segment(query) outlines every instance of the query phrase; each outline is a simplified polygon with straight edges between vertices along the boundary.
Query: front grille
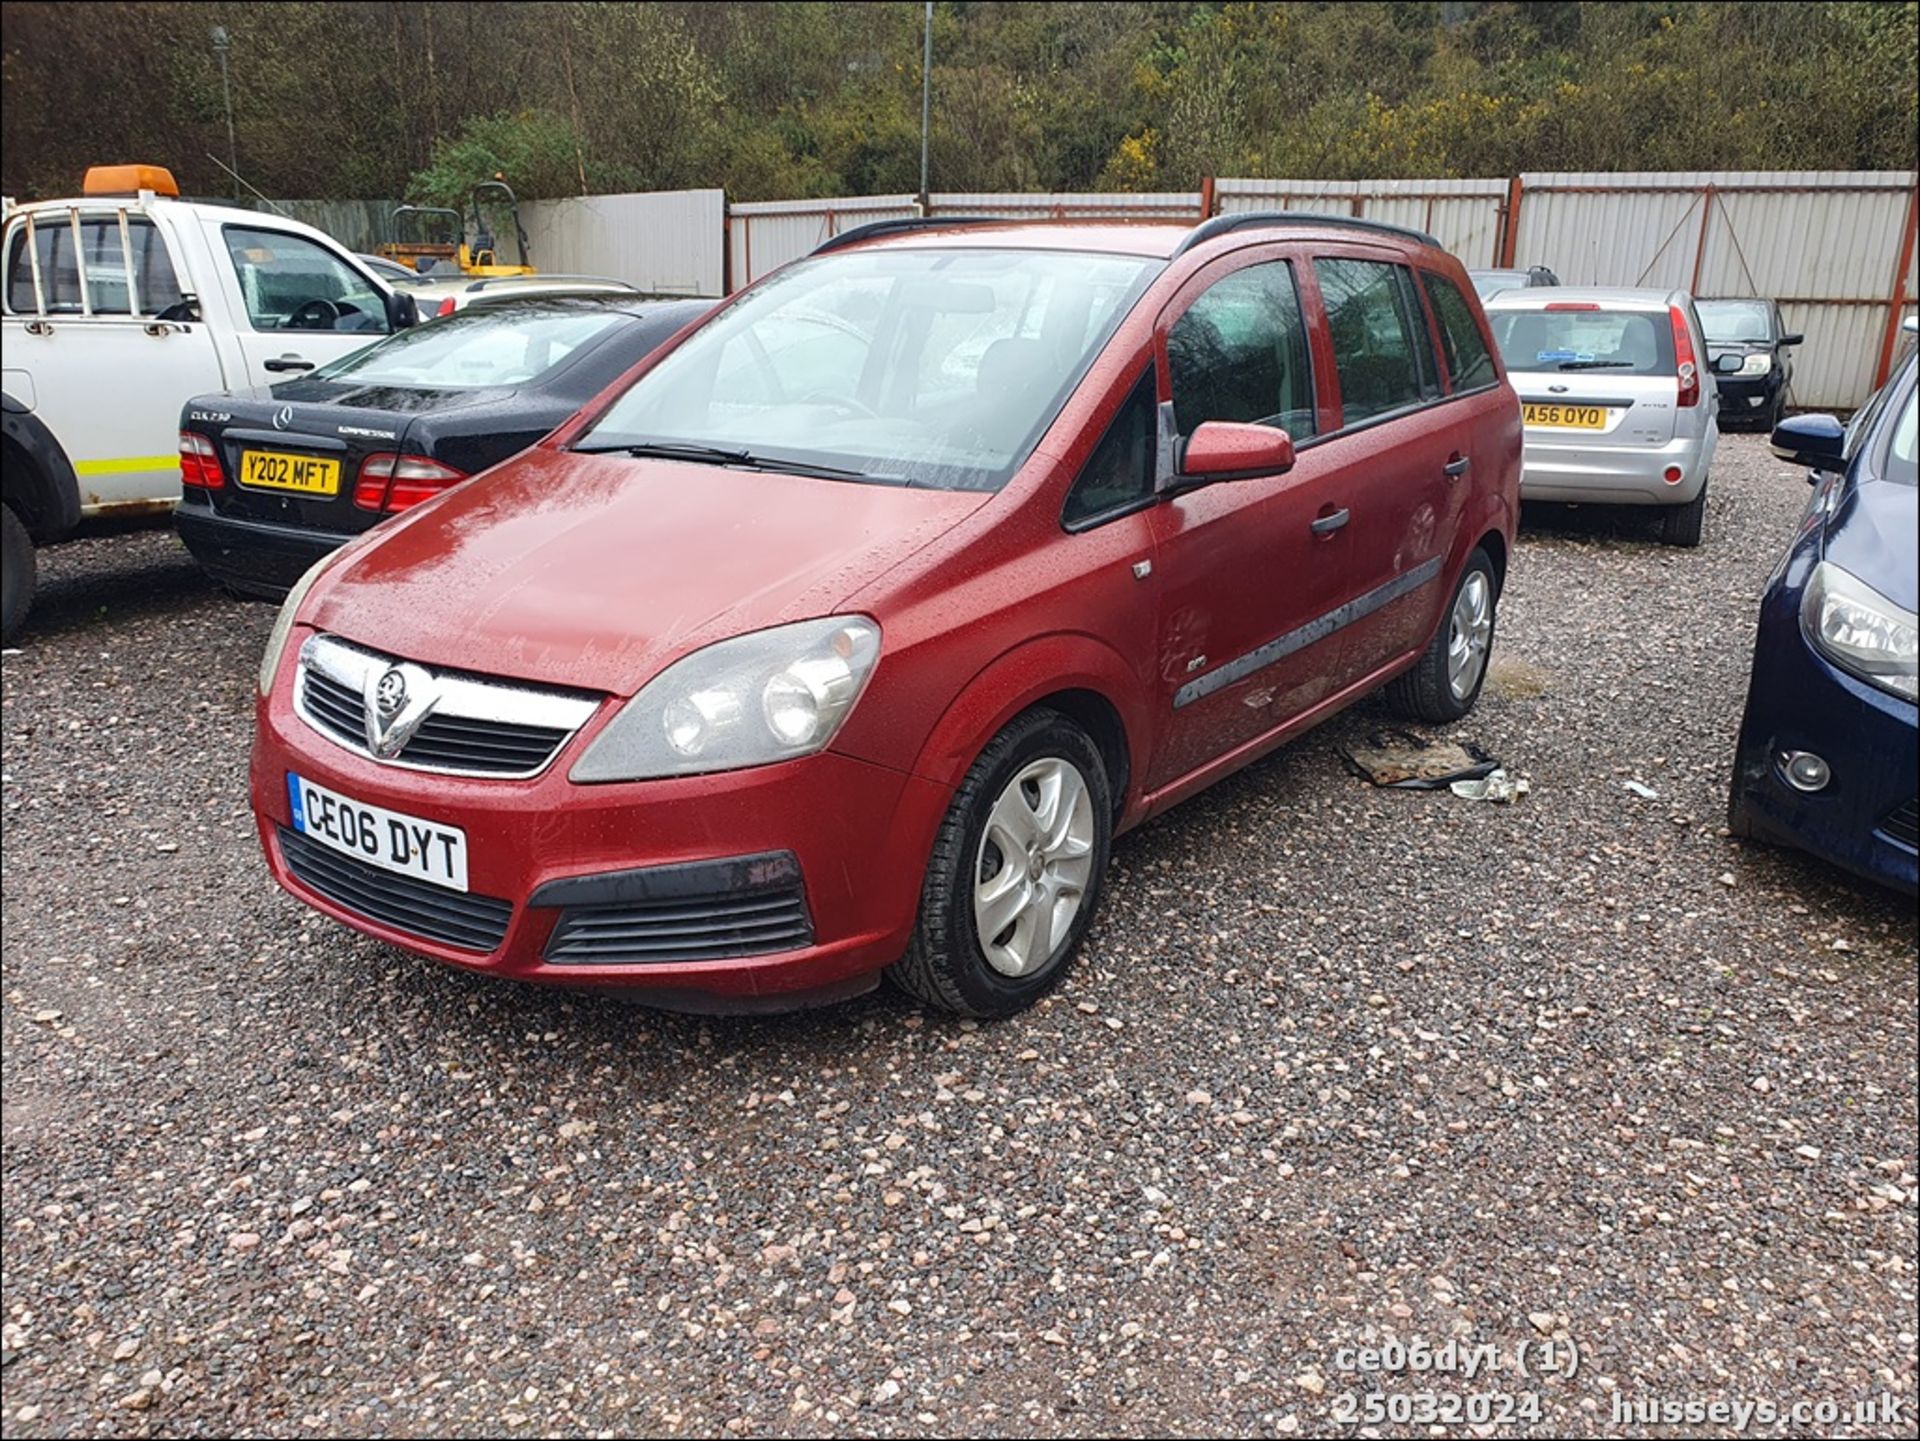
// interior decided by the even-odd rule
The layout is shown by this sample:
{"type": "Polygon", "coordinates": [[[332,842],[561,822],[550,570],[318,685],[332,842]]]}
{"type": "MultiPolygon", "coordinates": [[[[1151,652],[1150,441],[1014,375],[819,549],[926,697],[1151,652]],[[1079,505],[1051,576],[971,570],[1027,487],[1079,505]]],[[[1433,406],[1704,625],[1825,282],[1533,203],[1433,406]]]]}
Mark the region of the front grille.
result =
{"type": "Polygon", "coordinates": [[[385,657],[328,637],[313,637],[303,645],[296,687],[296,709],[310,725],[340,745],[388,764],[455,774],[518,778],[539,774],[593,712],[596,701],[576,693],[545,691],[449,672],[415,671],[415,683],[435,687],[435,706],[396,753],[376,756],[369,747],[366,729],[367,684],[396,664],[385,657]]]}
{"type": "Polygon", "coordinates": [[[813,930],[801,885],[786,888],[570,908],[563,913],[546,946],[545,959],[554,964],[610,964],[718,960],[801,948],[812,944],[813,930]]]}
{"type": "Polygon", "coordinates": [[[1907,846],[1920,848],[1920,801],[1910,800],[1884,818],[1879,827],[1884,834],[1907,846]]]}
{"type": "Polygon", "coordinates": [[[281,828],[278,833],[281,852],[291,873],[303,885],[353,913],[414,935],[483,954],[496,950],[504,939],[513,909],[509,901],[454,891],[379,868],[332,850],[293,830],[281,828]]]}

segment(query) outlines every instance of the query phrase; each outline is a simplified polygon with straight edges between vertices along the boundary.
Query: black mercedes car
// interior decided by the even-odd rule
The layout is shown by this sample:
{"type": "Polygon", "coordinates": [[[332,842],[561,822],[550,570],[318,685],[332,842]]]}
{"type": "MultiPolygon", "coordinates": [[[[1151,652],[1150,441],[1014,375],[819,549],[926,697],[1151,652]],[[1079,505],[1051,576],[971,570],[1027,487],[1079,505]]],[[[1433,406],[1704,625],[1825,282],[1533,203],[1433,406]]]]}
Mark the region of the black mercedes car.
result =
{"type": "Polygon", "coordinates": [[[626,297],[548,297],[474,308],[403,330],[303,376],[267,388],[194,397],[183,407],[180,436],[182,498],[174,510],[177,531],[200,564],[220,585],[238,594],[276,600],[316,561],[362,531],[496,464],[539,440],[624,372],[712,306],[711,300],[648,302],[626,297]]]}
{"type": "Polygon", "coordinates": [[[1714,375],[1720,399],[1719,424],[1723,430],[1746,426],[1769,431],[1779,422],[1787,404],[1793,371],[1792,348],[1802,344],[1803,335],[1787,331],[1777,303],[1770,299],[1736,298],[1697,298],[1695,304],[1707,344],[1708,367],[1714,375]]]}

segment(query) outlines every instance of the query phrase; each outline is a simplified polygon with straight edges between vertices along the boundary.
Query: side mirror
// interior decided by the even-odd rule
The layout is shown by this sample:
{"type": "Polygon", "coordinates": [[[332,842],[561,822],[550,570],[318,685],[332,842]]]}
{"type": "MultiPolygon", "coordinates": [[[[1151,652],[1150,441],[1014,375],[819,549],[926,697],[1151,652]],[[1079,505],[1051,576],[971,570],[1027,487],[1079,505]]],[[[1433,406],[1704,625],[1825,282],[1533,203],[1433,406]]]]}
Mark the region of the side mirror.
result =
{"type": "Polygon", "coordinates": [[[386,312],[390,330],[395,331],[411,327],[420,320],[417,301],[414,296],[403,291],[391,291],[386,294],[386,312]]]}
{"type": "Polygon", "coordinates": [[[1843,458],[1845,431],[1840,421],[1830,414],[1810,414],[1785,418],[1773,430],[1769,443],[1774,454],[1781,459],[1817,470],[1834,470],[1840,468],[1843,458]]]}
{"type": "Polygon", "coordinates": [[[1294,444],[1286,431],[1266,425],[1218,421],[1201,423],[1181,450],[1175,484],[1236,480],[1276,475],[1291,469],[1295,462],[1294,444]]]}
{"type": "Polygon", "coordinates": [[[1778,344],[1783,347],[1800,345],[1804,340],[1804,335],[1800,333],[1789,333],[1780,337],[1778,344]]]}
{"type": "Polygon", "coordinates": [[[1731,374],[1739,372],[1744,364],[1746,354],[1738,352],[1729,352],[1721,355],[1713,360],[1711,367],[1716,373],[1731,374]]]}

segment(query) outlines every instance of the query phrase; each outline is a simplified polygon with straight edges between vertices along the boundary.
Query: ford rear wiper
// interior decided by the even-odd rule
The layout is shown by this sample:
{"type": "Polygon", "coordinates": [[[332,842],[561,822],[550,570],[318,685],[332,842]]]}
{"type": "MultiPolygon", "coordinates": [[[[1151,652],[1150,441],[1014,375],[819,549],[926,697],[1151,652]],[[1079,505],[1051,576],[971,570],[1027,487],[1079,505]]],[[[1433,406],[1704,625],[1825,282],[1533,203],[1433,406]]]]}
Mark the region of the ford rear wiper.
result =
{"type": "Polygon", "coordinates": [[[756,455],[745,450],[677,442],[643,442],[632,444],[574,447],[577,452],[591,454],[624,453],[639,458],[662,458],[700,464],[732,466],[769,472],[909,487],[912,481],[904,476],[843,468],[807,461],[756,455]]]}
{"type": "Polygon", "coordinates": [[[1559,362],[1557,369],[1564,371],[1610,368],[1632,368],[1633,362],[1613,360],[1574,360],[1559,362]]]}

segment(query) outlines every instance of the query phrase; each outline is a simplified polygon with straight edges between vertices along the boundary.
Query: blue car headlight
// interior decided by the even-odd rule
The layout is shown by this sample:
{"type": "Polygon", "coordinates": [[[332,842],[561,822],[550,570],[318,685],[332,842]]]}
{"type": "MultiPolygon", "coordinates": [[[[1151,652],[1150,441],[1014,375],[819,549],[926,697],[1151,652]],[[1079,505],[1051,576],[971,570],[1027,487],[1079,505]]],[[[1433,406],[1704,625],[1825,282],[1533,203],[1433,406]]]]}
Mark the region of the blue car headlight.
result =
{"type": "Polygon", "coordinates": [[[1801,608],[1801,626],[1810,643],[1834,664],[1869,683],[1911,701],[1920,696],[1920,626],[1914,613],[1898,606],[1851,573],[1824,560],[1816,565],[1804,593],[1801,608]]]}

